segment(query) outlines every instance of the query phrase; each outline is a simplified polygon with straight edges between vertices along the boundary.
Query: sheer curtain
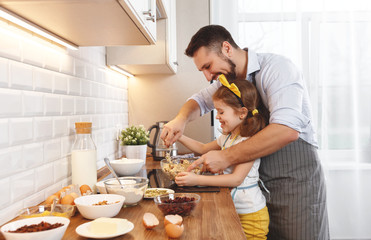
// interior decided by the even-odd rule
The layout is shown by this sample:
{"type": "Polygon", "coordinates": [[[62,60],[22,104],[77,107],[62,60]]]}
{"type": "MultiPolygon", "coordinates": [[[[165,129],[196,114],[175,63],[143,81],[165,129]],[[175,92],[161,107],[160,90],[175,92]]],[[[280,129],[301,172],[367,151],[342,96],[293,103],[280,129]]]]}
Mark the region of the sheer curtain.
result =
{"type": "Polygon", "coordinates": [[[242,0],[235,1],[223,0],[210,0],[211,12],[211,23],[222,25],[229,29],[240,47],[248,47],[258,52],[270,52],[279,54],[289,57],[303,72],[311,98],[313,113],[313,120],[316,127],[319,146],[319,152],[325,171],[327,186],[331,239],[371,239],[371,98],[371,2],[367,0],[242,0]]]}

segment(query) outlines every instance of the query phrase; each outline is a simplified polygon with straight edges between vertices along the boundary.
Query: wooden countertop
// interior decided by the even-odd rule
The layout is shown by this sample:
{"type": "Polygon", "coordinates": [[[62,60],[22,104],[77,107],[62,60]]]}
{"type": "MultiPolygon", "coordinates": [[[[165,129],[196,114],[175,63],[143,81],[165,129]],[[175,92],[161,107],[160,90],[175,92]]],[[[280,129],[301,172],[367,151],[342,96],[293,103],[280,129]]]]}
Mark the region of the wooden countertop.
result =
{"type": "MultiPolygon", "coordinates": [[[[190,216],[184,217],[184,232],[180,239],[221,239],[225,240],[229,239],[233,240],[246,239],[233,204],[228,188],[221,188],[220,192],[206,193],[196,193],[201,196],[201,200],[190,216]]],[[[126,218],[134,224],[134,229],[130,232],[124,235],[111,239],[121,239],[140,240],[149,239],[153,240],[160,239],[167,239],[163,224],[164,216],[160,210],[156,207],[154,201],[145,199],[135,206],[122,209],[116,218],[126,218]],[[146,230],[142,223],[142,217],[145,212],[150,212],[157,216],[160,222],[158,226],[151,230],[146,230]]],[[[92,220],[84,219],[78,212],[72,217],[63,239],[69,240],[80,239],[87,239],[78,235],[75,230],[79,225],[92,220]]],[[[159,169],[160,165],[158,161],[154,161],[150,156],[146,162],[146,169],[159,169]]],[[[103,168],[98,171],[98,180],[105,178],[110,174],[107,168],[103,168]]],[[[5,239],[1,234],[0,240],[5,239]]]]}

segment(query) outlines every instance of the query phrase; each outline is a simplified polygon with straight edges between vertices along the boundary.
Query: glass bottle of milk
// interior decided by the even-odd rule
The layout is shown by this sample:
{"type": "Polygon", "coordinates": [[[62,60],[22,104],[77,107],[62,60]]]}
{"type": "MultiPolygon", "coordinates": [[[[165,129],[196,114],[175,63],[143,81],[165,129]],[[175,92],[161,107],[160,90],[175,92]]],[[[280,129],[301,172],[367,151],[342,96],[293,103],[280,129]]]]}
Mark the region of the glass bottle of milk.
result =
{"type": "Polygon", "coordinates": [[[91,135],[92,129],[92,122],[75,122],[76,134],[76,138],[71,151],[72,178],[72,184],[77,184],[80,186],[85,184],[89,185],[93,192],[95,192],[95,185],[97,181],[97,154],[96,147],[93,140],[91,135]]]}

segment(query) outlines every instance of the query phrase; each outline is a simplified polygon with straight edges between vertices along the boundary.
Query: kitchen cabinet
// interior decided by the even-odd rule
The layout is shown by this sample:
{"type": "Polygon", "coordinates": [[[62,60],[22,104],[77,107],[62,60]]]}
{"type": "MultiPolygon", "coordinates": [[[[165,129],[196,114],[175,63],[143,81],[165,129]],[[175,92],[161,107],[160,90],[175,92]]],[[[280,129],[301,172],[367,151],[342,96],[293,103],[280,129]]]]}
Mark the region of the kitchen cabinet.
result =
{"type": "Polygon", "coordinates": [[[107,65],[112,66],[116,66],[134,75],[155,74],[173,74],[177,72],[176,29],[176,0],[162,0],[162,2],[167,18],[157,20],[157,40],[155,45],[145,46],[113,46],[107,47],[107,65]]]}
{"type": "Polygon", "coordinates": [[[156,40],[156,0],[96,0],[92,1],[82,0],[12,0],[0,0],[0,7],[12,13],[25,19],[29,22],[58,36],[78,46],[106,46],[129,45],[146,45],[155,44],[156,40]]]}

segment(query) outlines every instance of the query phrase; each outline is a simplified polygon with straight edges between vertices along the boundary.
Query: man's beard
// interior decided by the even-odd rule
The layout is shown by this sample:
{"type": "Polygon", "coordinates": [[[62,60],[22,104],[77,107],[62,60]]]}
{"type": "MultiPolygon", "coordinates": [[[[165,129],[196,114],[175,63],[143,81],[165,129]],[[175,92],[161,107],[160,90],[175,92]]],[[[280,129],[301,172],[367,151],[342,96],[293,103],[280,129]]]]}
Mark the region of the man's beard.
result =
{"type": "Polygon", "coordinates": [[[230,67],[230,72],[229,70],[227,74],[224,74],[227,79],[230,82],[234,82],[232,81],[236,80],[237,76],[236,71],[236,64],[231,60],[222,54],[220,55],[222,59],[222,60],[226,62],[230,67]]]}

